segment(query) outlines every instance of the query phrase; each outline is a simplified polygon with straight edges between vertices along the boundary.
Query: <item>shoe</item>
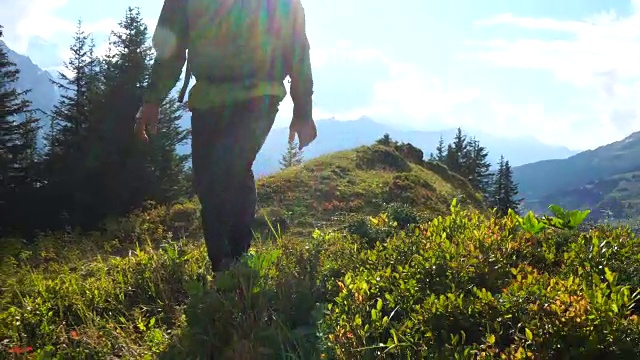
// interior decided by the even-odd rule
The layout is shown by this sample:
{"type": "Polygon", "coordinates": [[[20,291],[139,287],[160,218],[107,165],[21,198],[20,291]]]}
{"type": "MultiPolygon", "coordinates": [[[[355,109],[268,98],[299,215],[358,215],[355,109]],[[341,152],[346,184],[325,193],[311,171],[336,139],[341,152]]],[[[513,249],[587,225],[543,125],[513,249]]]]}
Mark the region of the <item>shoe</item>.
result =
{"type": "Polygon", "coordinates": [[[229,258],[224,258],[219,262],[217,266],[216,266],[212,264],[212,270],[213,274],[222,272],[227,271],[236,264],[237,264],[238,260],[239,259],[229,258]]]}

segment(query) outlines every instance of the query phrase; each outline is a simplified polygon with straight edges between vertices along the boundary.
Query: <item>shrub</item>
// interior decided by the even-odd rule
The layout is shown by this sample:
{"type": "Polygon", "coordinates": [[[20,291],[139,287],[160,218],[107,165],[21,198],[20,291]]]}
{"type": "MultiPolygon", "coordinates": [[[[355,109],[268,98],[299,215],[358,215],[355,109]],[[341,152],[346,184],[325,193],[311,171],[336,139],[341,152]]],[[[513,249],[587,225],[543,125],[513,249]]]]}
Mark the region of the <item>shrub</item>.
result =
{"type": "Polygon", "coordinates": [[[328,304],[328,314],[321,324],[321,332],[327,339],[329,357],[370,359],[379,357],[398,358],[522,358],[534,356],[544,358],[635,358],[640,356],[640,323],[629,310],[633,305],[640,251],[640,241],[626,230],[598,228],[582,234],[575,229],[584,214],[579,212],[557,213],[562,216],[539,219],[532,216],[521,218],[514,214],[498,219],[460,210],[454,204],[452,214],[415,228],[414,232],[399,233],[361,253],[359,262],[337,281],[339,295],[328,304]]]}
{"type": "Polygon", "coordinates": [[[393,203],[388,205],[386,210],[391,220],[398,224],[399,228],[404,230],[408,229],[411,225],[418,225],[419,220],[419,216],[415,209],[407,204],[403,203],[393,203]]]}
{"type": "Polygon", "coordinates": [[[410,171],[411,167],[406,159],[393,149],[380,145],[373,145],[373,146],[358,150],[356,154],[356,166],[361,169],[374,170],[386,170],[396,172],[403,172],[410,171]]]}
{"type": "MultiPolygon", "coordinates": [[[[425,221],[406,204],[380,204],[380,216],[351,216],[344,231],[315,232],[303,239],[289,236],[255,244],[251,252],[229,271],[215,276],[212,287],[206,251],[199,237],[173,240],[167,228],[191,229],[198,225],[191,223],[197,205],[184,203],[168,207],[154,207],[109,225],[113,233],[91,234],[47,234],[39,245],[26,247],[4,256],[0,279],[0,356],[9,357],[22,350],[37,359],[52,358],[293,358],[312,359],[433,358],[437,359],[536,358],[614,358],[631,359],[640,357],[640,328],[637,291],[640,287],[640,241],[629,228],[603,225],[581,228],[589,211],[568,211],[552,205],[551,216],[517,215],[512,212],[501,218],[461,208],[454,200],[449,215],[425,221]],[[107,253],[97,250],[107,245],[114,247],[107,253]]],[[[272,217],[285,216],[283,211],[276,208],[265,211],[272,217]]]]}

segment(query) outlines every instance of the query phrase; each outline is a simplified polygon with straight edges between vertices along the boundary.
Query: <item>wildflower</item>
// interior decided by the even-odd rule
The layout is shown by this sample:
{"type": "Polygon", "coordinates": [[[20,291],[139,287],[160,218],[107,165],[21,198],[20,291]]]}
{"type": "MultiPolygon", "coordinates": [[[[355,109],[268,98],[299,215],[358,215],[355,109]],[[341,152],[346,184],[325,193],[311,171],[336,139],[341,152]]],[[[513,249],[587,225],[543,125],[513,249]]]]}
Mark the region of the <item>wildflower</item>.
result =
{"type": "Polygon", "coordinates": [[[18,354],[29,352],[33,350],[34,349],[30,346],[23,348],[16,346],[15,346],[9,349],[10,354],[11,353],[15,353],[18,354]]]}

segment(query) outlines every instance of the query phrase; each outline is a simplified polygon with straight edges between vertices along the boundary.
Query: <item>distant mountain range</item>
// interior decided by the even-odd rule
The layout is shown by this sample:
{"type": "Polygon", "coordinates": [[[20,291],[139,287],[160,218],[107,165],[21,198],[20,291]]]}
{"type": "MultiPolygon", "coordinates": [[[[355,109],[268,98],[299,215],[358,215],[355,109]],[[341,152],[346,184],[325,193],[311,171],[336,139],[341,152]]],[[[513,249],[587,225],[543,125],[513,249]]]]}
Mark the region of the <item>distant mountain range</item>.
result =
{"type": "MultiPolygon", "coordinates": [[[[3,47],[7,53],[10,60],[15,63],[20,72],[20,76],[18,81],[15,85],[19,91],[31,90],[27,97],[32,103],[32,108],[46,112],[51,111],[58,100],[60,95],[58,89],[50,81],[55,77],[47,71],[43,70],[28,57],[20,54],[12,50],[0,39],[0,47],[3,47]]],[[[42,125],[45,129],[49,124],[43,121],[42,125]]]]}
{"type": "MultiPolygon", "coordinates": [[[[382,124],[366,117],[351,121],[325,120],[317,120],[318,139],[303,151],[306,159],[336,151],[349,149],[363,145],[369,145],[387,133],[395,140],[403,142],[408,142],[421,149],[427,158],[432,151],[434,153],[441,135],[447,144],[453,140],[457,129],[448,129],[441,131],[409,131],[382,124]]],[[[546,159],[559,159],[566,158],[577,153],[564,147],[547,145],[532,138],[502,138],[479,132],[461,130],[469,136],[475,136],[488,151],[491,163],[496,164],[501,154],[514,166],[546,159]]],[[[257,156],[254,170],[258,176],[273,173],[279,169],[279,160],[287,145],[288,133],[288,128],[275,128],[268,137],[261,152],[257,156]]]]}
{"type": "MultiPolygon", "coordinates": [[[[332,152],[370,144],[387,133],[395,140],[411,143],[424,151],[426,157],[434,151],[441,134],[447,143],[453,140],[456,129],[450,129],[439,131],[412,131],[385,125],[366,117],[350,121],[318,120],[318,139],[304,151],[305,158],[309,159],[332,152]]],[[[548,159],[563,159],[577,153],[564,147],[546,145],[532,138],[500,138],[481,132],[468,132],[463,128],[464,133],[474,136],[489,150],[491,163],[495,164],[502,153],[514,166],[548,159]]],[[[33,89],[29,96],[35,108],[39,108],[46,112],[50,111],[61,95],[58,90],[49,80],[57,76],[43,70],[28,57],[11,50],[4,43],[0,43],[7,48],[10,59],[16,63],[21,72],[21,79],[17,86],[21,89],[33,89]]],[[[262,151],[258,155],[254,168],[257,176],[270,174],[279,170],[279,160],[287,145],[288,128],[275,128],[267,139],[262,151]]],[[[178,149],[182,153],[190,153],[190,144],[185,144],[178,149]]],[[[190,126],[190,114],[186,114],[182,122],[183,127],[190,126]]],[[[42,51],[35,54],[40,58],[44,57],[42,51]]],[[[34,48],[41,49],[42,45],[34,48]]],[[[54,64],[47,64],[50,68],[54,64]]]]}
{"type": "Polygon", "coordinates": [[[640,216],[640,132],[636,132],[619,141],[571,156],[565,159],[545,160],[519,166],[514,168],[514,179],[519,185],[520,195],[525,198],[524,208],[542,213],[552,203],[565,207],[575,209],[592,209],[592,220],[607,216],[620,219],[640,216]]]}

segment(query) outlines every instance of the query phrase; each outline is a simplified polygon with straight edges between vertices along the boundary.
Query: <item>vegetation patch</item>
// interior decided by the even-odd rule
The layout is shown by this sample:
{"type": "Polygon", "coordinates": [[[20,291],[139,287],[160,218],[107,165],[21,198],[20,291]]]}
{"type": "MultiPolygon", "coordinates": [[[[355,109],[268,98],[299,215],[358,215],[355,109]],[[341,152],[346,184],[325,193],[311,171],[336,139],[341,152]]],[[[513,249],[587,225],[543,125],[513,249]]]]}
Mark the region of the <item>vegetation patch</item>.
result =
{"type": "MultiPolygon", "coordinates": [[[[445,168],[442,175],[434,173],[425,167],[419,151],[409,144],[393,145],[374,144],[315,158],[300,165],[287,167],[278,173],[258,180],[258,196],[259,206],[270,209],[282,209],[281,217],[286,219],[288,227],[294,234],[309,236],[314,228],[335,228],[346,224],[345,219],[355,214],[367,216],[375,215],[382,211],[385,203],[399,203],[414,206],[419,212],[430,212],[434,215],[444,214],[452,197],[461,195],[466,199],[465,203],[479,210],[484,206],[478,199],[478,194],[466,181],[459,176],[450,174],[445,168]],[[456,176],[459,182],[455,184],[449,183],[446,178],[456,176]],[[381,165],[373,165],[377,161],[382,161],[381,165]],[[402,156],[396,149],[406,155],[402,156]],[[413,157],[408,160],[405,156],[413,157]]],[[[263,211],[259,211],[260,223],[264,223],[263,211]]],[[[266,223],[260,227],[267,230],[266,223]]]]}
{"type": "Polygon", "coordinates": [[[551,207],[552,216],[537,218],[531,212],[522,218],[513,212],[504,217],[489,216],[472,209],[462,209],[454,200],[447,215],[431,218],[409,206],[396,203],[381,205],[385,212],[373,217],[362,217],[344,230],[317,232],[306,238],[285,236],[255,243],[250,254],[228,272],[211,276],[203,244],[195,238],[176,239],[165,224],[177,221],[179,230],[197,228],[197,204],[188,203],[142,211],[110,227],[110,233],[89,235],[82,241],[51,233],[48,248],[20,245],[16,256],[4,256],[0,284],[0,342],[4,356],[18,356],[21,351],[34,358],[120,357],[131,358],[301,358],[305,359],[434,358],[635,358],[640,356],[640,323],[637,316],[640,263],[640,241],[628,228],[600,225],[586,229],[578,228],[588,213],[551,207]],[[88,256],[79,245],[91,241],[104,246],[114,241],[109,254],[88,256]],[[136,239],[131,247],[125,239],[136,239]]]}
{"type": "Polygon", "coordinates": [[[397,172],[401,172],[410,171],[411,168],[409,162],[401,155],[392,148],[379,145],[372,145],[374,146],[357,149],[356,155],[357,153],[356,164],[357,168],[369,170],[383,170],[397,172]]]}

